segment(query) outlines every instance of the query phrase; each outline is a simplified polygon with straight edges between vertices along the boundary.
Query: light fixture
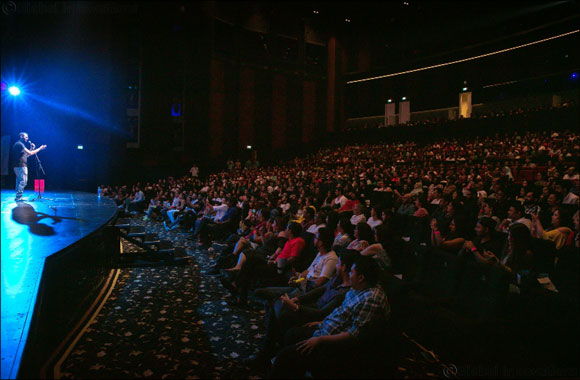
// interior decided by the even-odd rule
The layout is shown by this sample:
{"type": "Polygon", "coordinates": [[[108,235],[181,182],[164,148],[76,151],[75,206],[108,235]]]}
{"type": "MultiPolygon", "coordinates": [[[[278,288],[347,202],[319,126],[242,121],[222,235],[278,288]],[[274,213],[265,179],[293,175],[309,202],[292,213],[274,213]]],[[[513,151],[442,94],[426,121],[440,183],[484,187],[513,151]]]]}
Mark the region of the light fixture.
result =
{"type": "Polygon", "coordinates": [[[347,19],[346,17],[345,22],[350,23],[351,21],[348,17],[347,19]]]}
{"type": "Polygon", "coordinates": [[[387,102],[388,103],[392,103],[392,99],[388,99],[387,102]]]}
{"type": "Polygon", "coordinates": [[[466,91],[469,89],[467,87],[463,87],[462,91],[466,91]]]}
{"type": "Polygon", "coordinates": [[[404,95],[402,98],[402,101],[405,101],[407,99],[404,95]]]}
{"type": "Polygon", "coordinates": [[[247,145],[247,149],[250,150],[252,149],[252,146],[251,145],[247,145]]]}
{"type": "Polygon", "coordinates": [[[8,88],[8,92],[13,96],[17,96],[21,94],[21,93],[20,89],[16,86],[11,86],[8,88]]]}

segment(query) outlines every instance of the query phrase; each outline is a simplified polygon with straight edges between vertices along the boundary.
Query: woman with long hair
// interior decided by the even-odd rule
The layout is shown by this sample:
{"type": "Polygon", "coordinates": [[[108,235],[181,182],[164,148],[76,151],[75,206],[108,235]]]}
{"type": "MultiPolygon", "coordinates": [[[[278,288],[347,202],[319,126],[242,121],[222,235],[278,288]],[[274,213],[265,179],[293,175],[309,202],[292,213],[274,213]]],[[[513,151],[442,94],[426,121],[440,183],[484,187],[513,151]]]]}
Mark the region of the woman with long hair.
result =
{"type": "Polygon", "coordinates": [[[531,214],[533,223],[532,234],[533,236],[547,240],[553,241],[556,245],[556,249],[560,249],[565,246],[568,235],[573,232],[570,227],[571,223],[571,219],[570,212],[565,207],[558,207],[552,215],[552,229],[545,230],[537,214],[531,214]]]}
{"type": "Polygon", "coordinates": [[[373,243],[373,236],[374,234],[371,227],[365,222],[360,222],[355,226],[354,233],[354,240],[349,243],[346,249],[351,249],[356,250],[360,252],[373,243]]]}

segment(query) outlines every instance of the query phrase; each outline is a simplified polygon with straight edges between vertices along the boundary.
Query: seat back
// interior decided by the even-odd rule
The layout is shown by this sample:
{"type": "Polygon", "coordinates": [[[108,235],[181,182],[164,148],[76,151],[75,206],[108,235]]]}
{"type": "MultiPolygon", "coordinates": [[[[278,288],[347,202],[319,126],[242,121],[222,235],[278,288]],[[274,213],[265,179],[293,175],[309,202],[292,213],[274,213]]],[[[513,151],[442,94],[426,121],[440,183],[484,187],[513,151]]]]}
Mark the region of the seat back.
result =
{"type": "Polygon", "coordinates": [[[417,279],[419,283],[419,289],[422,293],[430,296],[447,298],[455,295],[460,276],[461,271],[464,261],[459,259],[457,256],[438,249],[429,249],[424,261],[425,264],[420,272],[417,279]]]}
{"type": "Polygon", "coordinates": [[[508,295],[509,277],[508,272],[504,269],[498,266],[478,263],[476,262],[466,262],[461,273],[458,287],[457,300],[458,312],[462,313],[467,317],[479,319],[491,319],[499,316],[505,305],[505,301],[508,295]]]}

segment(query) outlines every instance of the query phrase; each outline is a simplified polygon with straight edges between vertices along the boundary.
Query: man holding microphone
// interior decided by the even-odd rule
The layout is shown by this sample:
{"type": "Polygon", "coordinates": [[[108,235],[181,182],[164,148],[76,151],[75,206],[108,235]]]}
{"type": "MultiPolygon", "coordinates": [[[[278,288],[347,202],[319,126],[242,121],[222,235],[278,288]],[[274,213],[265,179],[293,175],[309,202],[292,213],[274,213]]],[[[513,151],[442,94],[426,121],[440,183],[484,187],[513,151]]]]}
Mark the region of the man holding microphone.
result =
{"type": "Polygon", "coordinates": [[[48,146],[43,145],[36,149],[34,144],[29,141],[28,134],[22,131],[19,135],[19,139],[13,146],[12,150],[14,170],[16,177],[16,191],[15,202],[23,202],[22,195],[28,181],[28,175],[27,158],[45,149],[48,146]],[[26,148],[26,143],[30,143],[30,149],[26,148]]]}

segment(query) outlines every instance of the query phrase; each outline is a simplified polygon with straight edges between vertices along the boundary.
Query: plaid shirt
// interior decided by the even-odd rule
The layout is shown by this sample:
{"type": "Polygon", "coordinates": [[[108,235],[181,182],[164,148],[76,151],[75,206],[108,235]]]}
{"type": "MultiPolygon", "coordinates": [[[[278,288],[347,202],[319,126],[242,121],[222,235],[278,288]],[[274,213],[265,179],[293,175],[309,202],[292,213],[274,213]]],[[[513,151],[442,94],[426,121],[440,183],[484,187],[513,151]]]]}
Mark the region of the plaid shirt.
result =
{"type": "Polygon", "coordinates": [[[351,289],[347,294],[342,304],[323,320],[318,329],[314,332],[313,336],[321,336],[334,335],[345,332],[349,332],[354,338],[358,335],[362,327],[381,318],[388,318],[390,311],[390,307],[386,296],[380,286],[375,286],[377,287],[360,290],[351,289]]]}

